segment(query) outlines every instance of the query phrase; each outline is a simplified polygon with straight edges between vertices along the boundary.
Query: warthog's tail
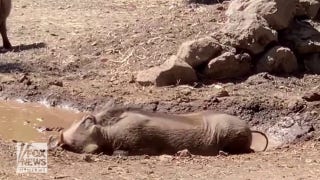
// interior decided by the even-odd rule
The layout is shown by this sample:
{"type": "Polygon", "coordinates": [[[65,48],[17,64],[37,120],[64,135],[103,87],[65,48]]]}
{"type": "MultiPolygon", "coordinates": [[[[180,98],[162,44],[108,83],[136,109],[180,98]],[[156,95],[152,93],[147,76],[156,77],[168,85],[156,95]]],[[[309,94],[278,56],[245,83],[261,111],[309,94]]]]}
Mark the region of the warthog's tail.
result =
{"type": "Polygon", "coordinates": [[[265,151],[267,149],[269,142],[268,138],[266,134],[260,131],[255,130],[251,130],[251,133],[256,133],[262,135],[266,140],[266,144],[263,150],[261,151],[265,151]]]}

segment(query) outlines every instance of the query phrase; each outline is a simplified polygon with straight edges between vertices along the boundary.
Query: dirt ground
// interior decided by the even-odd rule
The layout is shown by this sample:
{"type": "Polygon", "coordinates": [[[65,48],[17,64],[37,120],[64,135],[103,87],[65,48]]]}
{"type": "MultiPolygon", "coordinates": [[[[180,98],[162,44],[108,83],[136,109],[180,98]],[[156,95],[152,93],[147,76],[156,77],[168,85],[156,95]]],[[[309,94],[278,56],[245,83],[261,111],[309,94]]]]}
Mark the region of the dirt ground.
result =
{"type": "Polygon", "coordinates": [[[55,153],[50,152],[48,162],[48,174],[15,174],[15,160],[16,155],[12,152],[13,147],[7,144],[1,144],[1,150],[0,157],[2,161],[0,165],[0,179],[72,179],[76,180],[83,179],[247,179],[306,179],[319,179],[320,171],[320,162],[319,158],[320,142],[308,142],[308,143],[293,145],[282,149],[259,153],[246,155],[210,157],[198,156],[181,158],[174,156],[168,156],[166,155],[150,157],[146,156],[132,157],[114,157],[102,155],[86,156],[67,152],[55,151],[55,153]]]}
{"type": "Polygon", "coordinates": [[[316,179],[320,174],[320,144],[319,140],[320,116],[320,102],[306,102],[301,97],[319,86],[320,75],[306,74],[302,72],[293,76],[279,76],[262,73],[239,79],[223,82],[200,82],[191,86],[182,85],[162,88],[140,86],[134,81],[137,71],[161,64],[171,55],[176,53],[177,49],[182,42],[204,36],[222,26],[225,18],[223,13],[228,3],[213,5],[200,5],[194,6],[186,5],[180,0],[107,0],[94,0],[90,1],[80,0],[30,0],[26,1],[15,0],[10,18],[8,20],[8,32],[11,42],[15,46],[13,51],[7,52],[0,50],[0,96],[5,99],[21,99],[34,102],[45,100],[52,106],[67,104],[81,110],[91,111],[99,107],[112,97],[121,102],[140,105],[146,109],[165,112],[188,112],[206,109],[212,109],[237,115],[250,123],[254,128],[266,131],[277,124],[283,118],[299,119],[299,126],[308,127],[305,131],[299,133],[293,138],[298,144],[275,150],[247,155],[222,157],[194,157],[190,159],[170,159],[173,157],[130,157],[123,159],[117,157],[93,156],[93,162],[83,161],[83,156],[67,152],[56,154],[52,152],[49,157],[49,174],[15,176],[15,151],[10,142],[0,139],[0,179],[111,179],[213,179],[316,179]],[[221,86],[227,91],[230,96],[220,97],[221,86]]]}

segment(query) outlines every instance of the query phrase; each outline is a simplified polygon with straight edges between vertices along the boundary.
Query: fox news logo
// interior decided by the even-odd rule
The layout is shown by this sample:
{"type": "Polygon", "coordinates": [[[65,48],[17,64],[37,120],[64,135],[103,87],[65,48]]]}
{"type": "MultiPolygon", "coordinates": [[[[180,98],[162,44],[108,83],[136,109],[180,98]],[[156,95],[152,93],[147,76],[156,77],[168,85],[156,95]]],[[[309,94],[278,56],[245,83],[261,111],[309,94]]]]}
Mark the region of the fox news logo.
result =
{"type": "Polygon", "coordinates": [[[47,145],[46,143],[17,143],[17,167],[16,172],[19,173],[47,173],[47,154],[48,150],[47,145]]]}

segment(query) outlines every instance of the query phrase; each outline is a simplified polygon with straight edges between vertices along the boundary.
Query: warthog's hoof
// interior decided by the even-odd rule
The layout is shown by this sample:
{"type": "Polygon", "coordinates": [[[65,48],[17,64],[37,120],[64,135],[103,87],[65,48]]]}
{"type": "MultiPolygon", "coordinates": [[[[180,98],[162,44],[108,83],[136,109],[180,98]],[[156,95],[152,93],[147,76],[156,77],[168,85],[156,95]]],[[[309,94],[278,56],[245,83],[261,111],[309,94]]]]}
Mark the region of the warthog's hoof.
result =
{"type": "Polygon", "coordinates": [[[129,154],[129,152],[127,151],[121,150],[117,150],[113,152],[112,156],[128,156],[129,154]]]}
{"type": "Polygon", "coordinates": [[[218,156],[228,156],[230,154],[226,152],[220,150],[218,154],[218,156]]]}
{"type": "Polygon", "coordinates": [[[183,149],[185,150],[178,151],[176,154],[176,156],[181,157],[192,157],[192,155],[189,151],[188,149],[183,149]]]}

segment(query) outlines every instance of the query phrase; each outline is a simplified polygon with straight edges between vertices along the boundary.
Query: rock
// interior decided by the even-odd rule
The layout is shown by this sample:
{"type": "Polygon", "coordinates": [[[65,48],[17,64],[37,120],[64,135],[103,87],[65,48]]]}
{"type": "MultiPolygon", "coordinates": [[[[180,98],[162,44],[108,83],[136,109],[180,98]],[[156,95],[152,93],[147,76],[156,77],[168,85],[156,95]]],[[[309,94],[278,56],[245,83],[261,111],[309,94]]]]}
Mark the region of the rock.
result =
{"type": "Polygon", "coordinates": [[[224,89],[220,90],[216,95],[216,97],[228,97],[229,95],[228,91],[227,91],[224,89]]]}
{"type": "Polygon", "coordinates": [[[52,80],[54,81],[50,81],[49,84],[49,85],[54,86],[63,87],[63,82],[59,80],[52,80]]]}
{"type": "Polygon", "coordinates": [[[311,55],[304,56],[304,65],[307,71],[312,72],[310,73],[320,74],[320,53],[316,53],[312,54],[309,54],[311,55]]]}
{"type": "Polygon", "coordinates": [[[279,46],[276,46],[267,51],[262,57],[258,59],[256,67],[256,71],[259,72],[281,73],[291,73],[297,70],[298,68],[298,64],[297,59],[293,52],[288,48],[279,46]]]}
{"type": "Polygon", "coordinates": [[[189,65],[185,62],[178,59],[177,56],[172,56],[166,61],[161,65],[156,67],[153,67],[149,69],[141,71],[138,73],[136,81],[140,84],[143,85],[150,85],[163,86],[181,84],[186,84],[196,82],[198,79],[196,73],[190,65],[189,65]]]}
{"type": "Polygon", "coordinates": [[[93,161],[92,156],[88,154],[83,154],[85,155],[81,156],[81,159],[87,162],[92,162],[93,161]]]}
{"type": "Polygon", "coordinates": [[[235,78],[243,76],[249,73],[251,69],[251,58],[249,54],[245,53],[241,54],[237,54],[229,52],[226,52],[221,55],[211,60],[204,71],[204,73],[208,78],[215,79],[220,79],[235,78]]]}
{"type": "Polygon", "coordinates": [[[296,122],[293,118],[289,117],[284,117],[280,119],[279,119],[275,125],[270,127],[267,131],[267,133],[272,139],[281,144],[287,144],[292,142],[296,140],[296,139],[305,135],[312,129],[312,126],[304,124],[304,125],[299,122],[296,122]]]}
{"type": "Polygon", "coordinates": [[[240,49],[248,51],[253,54],[258,54],[264,51],[265,47],[272,42],[278,41],[278,37],[277,32],[269,27],[265,19],[260,16],[256,14],[245,14],[243,13],[238,16],[230,17],[228,21],[224,27],[219,31],[212,34],[212,36],[216,38],[220,43],[240,49]]]}
{"type": "Polygon", "coordinates": [[[174,158],[174,157],[170,155],[161,155],[158,157],[159,161],[165,162],[169,162],[175,159],[174,158]]]}
{"type": "Polygon", "coordinates": [[[210,37],[204,37],[206,38],[202,38],[195,40],[191,41],[187,41],[182,44],[179,49],[177,55],[178,58],[186,62],[194,68],[195,68],[205,63],[206,63],[213,58],[221,54],[222,48],[215,39],[214,39],[210,37]]]}
{"type": "Polygon", "coordinates": [[[320,34],[319,32],[320,28],[320,24],[318,23],[313,23],[305,21],[300,21],[296,20],[295,22],[291,24],[289,28],[284,31],[279,37],[281,37],[281,41],[284,42],[283,44],[289,47],[299,54],[306,54],[320,52],[320,34]]]}
{"type": "Polygon", "coordinates": [[[294,17],[296,10],[297,1],[295,0],[233,0],[230,4],[228,9],[225,14],[229,17],[236,17],[240,14],[243,13],[247,15],[252,14],[257,14],[261,16],[266,20],[270,27],[276,30],[281,30],[287,28],[294,17]]]}
{"type": "Polygon", "coordinates": [[[289,110],[295,113],[303,111],[307,107],[305,102],[301,99],[295,98],[288,98],[287,102],[288,104],[288,106],[287,106],[289,110]]]}
{"type": "Polygon", "coordinates": [[[317,17],[319,10],[320,6],[320,2],[317,0],[299,0],[296,15],[297,16],[307,16],[308,18],[315,19],[317,17]]]}
{"type": "Polygon", "coordinates": [[[313,159],[305,159],[305,162],[309,164],[312,163],[316,163],[317,161],[313,159]]]}
{"type": "Polygon", "coordinates": [[[303,99],[309,102],[318,101],[320,101],[320,92],[308,92],[304,94],[302,98],[303,99]]]}
{"type": "Polygon", "coordinates": [[[10,84],[16,81],[17,81],[17,79],[7,74],[0,74],[0,83],[5,84],[10,84]]]}
{"type": "Polygon", "coordinates": [[[23,83],[25,81],[29,79],[27,75],[22,75],[18,80],[19,83],[23,83]]]}

